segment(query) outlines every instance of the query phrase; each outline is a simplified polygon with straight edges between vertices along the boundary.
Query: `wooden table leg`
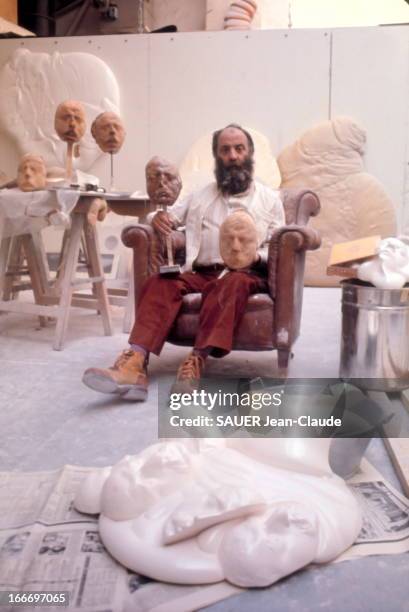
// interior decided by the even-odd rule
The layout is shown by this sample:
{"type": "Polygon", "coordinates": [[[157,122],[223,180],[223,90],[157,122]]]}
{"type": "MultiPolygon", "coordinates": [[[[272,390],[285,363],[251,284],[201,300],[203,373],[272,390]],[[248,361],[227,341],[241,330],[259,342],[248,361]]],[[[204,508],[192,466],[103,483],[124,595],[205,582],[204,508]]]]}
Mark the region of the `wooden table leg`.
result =
{"type": "MultiPolygon", "coordinates": [[[[103,278],[104,274],[100,255],[98,238],[96,228],[85,219],[84,227],[86,248],[89,266],[90,266],[91,277],[96,277],[103,278]]],[[[99,304],[105,335],[113,335],[110,313],[110,308],[107,290],[105,285],[105,281],[98,281],[93,284],[93,292],[97,297],[99,304]]]]}
{"type": "Polygon", "coordinates": [[[5,276],[7,268],[7,263],[9,254],[10,244],[10,238],[3,238],[5,227],[5,219],[4,215],[0,211],[0,299],[3,299],[3,291],[5,284],[5,276]]]}
{"type": "Polygon", "coordinates": [[[9,300],[14,299],[19,290],[15,291],[15,283],[19,281],[21,277],[20,271],[22,271],[24,257],[24,253],[22,247],[22,240],[21,236],[15,236],[10,238],[9,255],[7,261],[7,266],[3,289],[3,300],[9,300]]]}
{"type": "Polygon", "coordinates": [[[53,345],[54,350],[62,350],[68,324],[73,288],[72,281],[74,277],[77,265],[81,239],[84,223],[84,215],[74,213],[72,216],[72,225],[66,247],[66,251],[64,259],[62,263],[59,279],[60,283],[60,292],[59,309],[55,334],[53,345]]]}
{"type": "MultiPolygon", "coordinates": [[[[35,238],[33,234],[27,234],[22,236],[22,242],[27,262],[35,304],[44,304],[44,297],[46,293],[47,283],[46,272],[44,268],[44,263],[42,259],[42,248],[39,244],[38,237],[35,238]]],[[[47,322],[47,318],[41,315],[40,316],[40,326],[45,327],[47,322]]]]}
{"type": "Polygon", "coordinates": [[[46,254],[42,238],[40,232],[31,232],[31,243],[33,247],[33,252],[36,258],[40,284],[42,293],[44,294],[48,294],[50,287],[50,272],[46,254]]]}

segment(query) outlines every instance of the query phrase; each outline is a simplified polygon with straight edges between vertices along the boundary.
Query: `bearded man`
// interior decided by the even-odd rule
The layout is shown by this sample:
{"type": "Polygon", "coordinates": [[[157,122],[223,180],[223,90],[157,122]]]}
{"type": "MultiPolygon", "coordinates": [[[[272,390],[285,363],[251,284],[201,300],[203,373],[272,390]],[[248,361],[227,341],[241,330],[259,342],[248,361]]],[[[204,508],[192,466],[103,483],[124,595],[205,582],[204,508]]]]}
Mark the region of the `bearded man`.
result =
{"type": "MultiPolygon", "coordinates": [[[[190,392],[198,388],[207,356],[222,357],[232,349],[234,333],[243,315],[250,294],[267,291],[265,268],[267,244],[273,230],[285,223],[283,206],[278,193],[253,179],[254,143],[249,133],[238,125],[231,124],[214,133],[212,147],[215,160],[215,182],[175,203],[165,211],[157,211],[150,220],[153,229],[164,238],[174,229],[185,225],[186,237],[186,262],[182,273],[175,277],[155,275],[146,280],[141,290],[135,323],[129,339],[130,347],[122,353],[112,367],[106,369],[90,368],[84,373],[83,382],[92,389],[105,393],[114,393],[131,400],[145,400],[148,392],[147,364],[150,352],[159,355],[182,304],[183,296],[189,293],[202,292],[200,323],[193,350],[180,366],[171,392],[190,392]],[[259,247],[251,264],[242,269],[229,270],[223,262],[219,247],[219,230],[224,220],[237,209],[245,209],[253,219],[256,227],[259,247]]],[[[170,172],[158,183],[158,193],[166,190],[166,180],[170,182],[170,172]]]]}

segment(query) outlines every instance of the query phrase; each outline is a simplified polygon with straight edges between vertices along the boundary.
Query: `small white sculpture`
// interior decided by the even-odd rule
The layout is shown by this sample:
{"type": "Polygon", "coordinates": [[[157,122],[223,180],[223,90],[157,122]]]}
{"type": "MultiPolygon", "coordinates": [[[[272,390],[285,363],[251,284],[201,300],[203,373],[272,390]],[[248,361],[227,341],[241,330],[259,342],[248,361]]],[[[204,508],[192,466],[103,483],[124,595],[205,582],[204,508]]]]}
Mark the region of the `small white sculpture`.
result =
{"type": "Polygon", "coordinates": [[[102,151],[110,154],[111,175],[110,178],[110,191],[114,191],[114,172],[113,155],[118,153],[124,142],[126,134],[125,128],[121,119],[116,113],[106,111],[98,115],[94,120],[91,126],[91,134],[102,151]]]}
{"type": "Polygon", "coordinates": [[[224,30],[246,30],[251,28],[251,24],[257,9],[257,3],[253,0],[234,0],[230,5],[225,15],[224,22],[224,30]]]}
{"type": "Polygon", "coordinates": [[[226,580],[243,587],[268,585],[310,563],[325,563],[335,558],[353,543],[361,529],[361,512],[355,499],[343,481],[331,471],[328,462],[329,439],[235,439],[194,439],[162,442],[148,448],[136,456],[127,456],[111,469],[97,470],[84,481],[76,497],[75,506],[81,512],[100,513],[100,534],[106,548],[120,563],[139,573],[162,581],[186,584],[203,584],[226,580]]]}
{"type": "Polygon", "coordinates": [[[56,110],[54,122],[55,130],[61,140],[67,144],[66,167],[66,178],[72,180],[72,160],[74,156],[79,158],[79,143],[85,134],[86,128],[86,119],[84,107],[81,103],[75,100],[66,100],[58,105],[56,110]]]}
{"type": "Polygon", "coordinates": [[[46,178],[47,170],[43,158],[39,156],[31,154],[25,154],[20,160],[17,171],[17,184],[18,188],[25,192],[45,189],[46,185],[46,178]]]}
{"type": "Polygon", "coordinates": [[[397,238],[388,238],[381,241],[376,256],[371,260],[360,264],[357,269],[357,275],[359,279],[371,283],[376,287],[382,289],[401,289],[409,280],[409,246],[401,240],[397,238]]]}
{"type": "Polygon", "coordinates": [[[126,132],[121,118],[115,113],[106,111],[107,112],[100,113],[94,120],[91,126],[91,133],[94,139],[102,151],[106,153],[114,154],[118,153],[122,146],[125,139],[126,132]]]}

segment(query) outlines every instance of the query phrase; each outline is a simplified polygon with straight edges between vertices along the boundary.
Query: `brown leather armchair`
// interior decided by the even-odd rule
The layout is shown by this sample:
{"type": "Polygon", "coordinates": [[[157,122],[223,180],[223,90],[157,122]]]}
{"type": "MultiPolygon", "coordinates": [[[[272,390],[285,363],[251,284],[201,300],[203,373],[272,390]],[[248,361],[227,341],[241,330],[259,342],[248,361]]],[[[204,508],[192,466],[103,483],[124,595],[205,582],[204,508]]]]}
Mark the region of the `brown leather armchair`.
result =
{"type": "MultiPolygon", "coordinates": [[[[306,250],[318,249],[321,241],[318,233],[307,225],[309,218],[318,214],[320,207],[317,195],[310,190],[281,190],[281,197],[284,205],[287,225],[275,230],[270,241],[267,268],[269,292],[251,295],[246,310],[235,336],[234,349],[256,351],[278,349],[278,375],[286,376],[289,358],[292,353],[292,346],[299,334],[302,304],[305,255],[306,250]]],[[[137,304],[139,291],[142,284],[149,275],[156,273],[163,260],[163,248],[151,226],[139,224],[125,228],[122,234],[123,243],[134,250],[135,303],[137,304]]],[[[192,346],[198,326],[201,301],[201,294],[189,294],[184,297],[181,310],[168,338],[169,342],[180,345],[192,346]]],[[[176,261],[183,264],[185,253],[184,248],[185,242],[183,233],[175,230],[172,234],[172,243],[176,261]]]]}

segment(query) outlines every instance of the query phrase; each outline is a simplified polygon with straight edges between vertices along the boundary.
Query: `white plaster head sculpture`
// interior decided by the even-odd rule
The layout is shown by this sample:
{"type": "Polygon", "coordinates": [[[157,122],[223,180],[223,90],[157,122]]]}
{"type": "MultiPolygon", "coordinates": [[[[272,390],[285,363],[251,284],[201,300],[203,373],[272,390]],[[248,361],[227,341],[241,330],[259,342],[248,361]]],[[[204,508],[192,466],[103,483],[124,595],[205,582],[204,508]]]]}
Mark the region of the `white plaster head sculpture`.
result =
{"type": "Polygon", "coordinates": [[[60,103],[56,109],[54,123],[55,129],[58,135],[64,142],[71,143],[78,143],[84,135],[86,130],[86,121],[84,108],[81,103],[75,100],[67,100],[60,103]]]}
{"type": "Polygon", "coordinates": [[[120,562],[136,572],[162,581],[186,584],[203,584],[227,580],[239,586],[266,586],[310,563],[325,563],[336,557],[354,542],[361,527],[361,512],[356,500],[343,481],[331,471],[328,463],[329,439],[234,439],[191,439],[161,442],[146,449],[136,456],[127,456],[112,468],[97,470],[84,481],[75,499],[75,506],[81,512],[100,513],[99,526],[101,538],[109,552],[120,562]]]}
{"type": "Polygon", "coordinates": [[[146,188],[152,204],[158,207],[164,207],[172,205],[178,197],[181,190],[182,184],[179,172],[176,166],[167,160],[158,156],[155,156],[148,161],[145,168],[146,188]]]}
{"type": "Polygon", "coordinates": [[[228,268],[232,270],[237,270],[247,268],[257,260],[257,256],[258,238],[256,226],[252,217],[246,210],[238,210],[230,214],[220,227],[219,242],[219,248],[222,259],[228,268]]]}
{"type": "Polygon", "coordinates": [[[409,280],[409,246],[397,238],[388,238],[381,241],[376,254],[374,258],[359,265],[357,269],[357,275],[359,279],[368,282],[381,289],[401,289],[409,280]]]}
{"type": "Polygon", "coordinates": [[[43,157],[31,154],[27,154],[22,157],[18,166],[17,175],[17,184],[18,188],[25,192],[45,189],[46,185],[46,179],[47,172],[43,157]]]}
{"type": "Polygon", "coordinates": [[[93,122],[91,126],[91,134],[102,151],[106,153],[117,154],[124,143],[126,132],[121,118],[115,113],[107,111],[98,115],[93,122]]]}
{"type": "MultiPolygon", "coordinates": [[[[24,48],[19,48],[13,52],[0,70],[0,130],[8,141],[11,152],[14,147],[18,156],[34,151],[43,157],[47,166],[63,168],[65,164],[67,149],[66,143],[59,138],[54,128],[55,109],[62,100],[80,100],[85,112],[87,123],[91,123],[96,116],[105,111],[119,112],[120,97],[118,83],[109,66],[95,55],[81,52],[63,53],[36,53],[24,48]]],[[[74,160],[74,167],[84,172],[88,170],[102,154],[90,133],[86,132],[81,141],[80,157],[74,160]]],[[[3,168],[10,174],[14,168],[3,168]]],[[[12,158],[9,163],[16,165],[12,158]]]]}

